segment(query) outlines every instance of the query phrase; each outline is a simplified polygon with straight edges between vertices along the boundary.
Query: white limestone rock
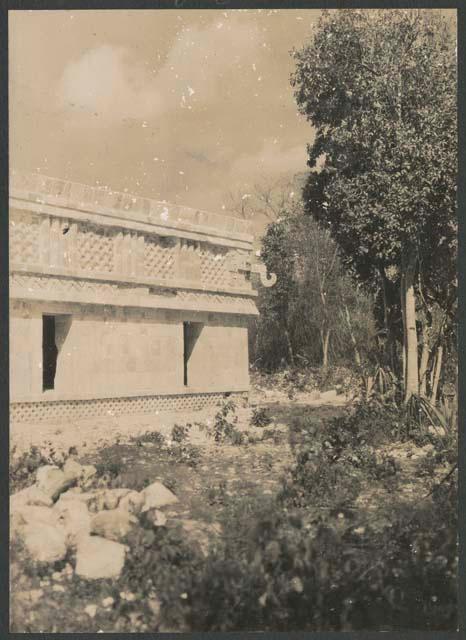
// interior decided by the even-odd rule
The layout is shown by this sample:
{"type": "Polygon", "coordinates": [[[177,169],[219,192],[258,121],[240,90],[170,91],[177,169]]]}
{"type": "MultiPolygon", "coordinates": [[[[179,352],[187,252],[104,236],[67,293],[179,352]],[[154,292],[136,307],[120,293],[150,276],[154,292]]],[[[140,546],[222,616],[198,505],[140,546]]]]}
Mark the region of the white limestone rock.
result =
{"type": "Polygon", "coordinates": [[[133,525],[137,523],[137,519],[127,511],[120,509],[115,509],[111,510],[104,510],[94,515],[91,520],[91,532],[110,540],[118,541],[124,538],[131,530],[133,525]]]}
{"type": "Polygon", "coordinates": [[[75,571],[77,575],[90,580],[109,578],[117,578],[120,574],[123,568],[125,559],[125,546],[117,542],[97,536],[91,536],[82,540],[78,543],[76,558],[76,566],[75,571]]]}
{"type": "Polygon", "coordinates": [[[61,527],[43,523],[32,523],[20,528],[20,532],[21,538],[28,552],[33,560],[38,562],[51,563],[61,560],[65,557],[67,551],[65,534],[61,527]]]}
{"type": "Polygon", "coordinates": [[[42,491],[35,485],[32,485],[10,496],[10,510],[12,511],[18,507],[28,505],[46,506],[47,507],[52,505],[53,503],[52,499],[42,491]]]}
{"type": "Polygon", "coordinates": [[[68,458],[65,463],[63,467],[63,472],[65,476],[68,480],[77,480],[81,478],[83,472],[83,468],[81,464],[79,464],[76,460],[72,458],[68,458]]]}
{"type": "Polygon", "coordinates": [[[103,494],[104,504],[104,508],[109,510],[116,509],[119,504],[120,500],[130,493],[131,489],[117,488],[115,489],[107,489],[103,494]]]}
{"type": "Polygon", "coordinates": [[[141,493],[144,497],[144,503],[141,510],[143,512],[156,508],[161,508],[178,502],[178,498],[167,488],[160,482],[156,481],[141,491],[141,493]]]}
{"type": "Polygon", "coordinates": [[[93,492],[83,492],[79,487],[75,487],[61,494],[54,506],[63,505],[66,503],[70,503],[79,502],[89,507],[90,503],[95,499],[96,494],[93,492]]]}
{"type": "Polygon", "coordinates": [[[131,491],[121,498],[119,503],[118,508],[125,510],[132,514],[137,515],[141,512],[145,500],[144,495],[135,491],[131,491]]]}
{"type": "Polygon", "coordinates": [[[47,465],[37,469],[36,482],[37,488],[52,499],[52,501],[58,500],[59,495],[76,483],[76,478],[67,478],[64,472],[57,467],[51,465],[47,465]]]}
{"type": "Polygon", "coordinates": [[[165,526],[167,522],[167,516],[161,511],[157,509],[152,509],[147,512],[147,516],[151,523],[155,527],[165,526]]]}
{"type": "Polygon", "coordinates": [[[45,506],[27,505],[20,505],[13,508],[11,511],[10,529],[15,521],[18,526],[22,526],[36,523],[37,524],[47,524],[53,526],[55,526],[58,522],[57,516],[51,508],[45,506]]]}
{"type": "Polygon", "coordinates": [[[72,548],[76,548],[80,540],[90,535],[91,527],[91,516],[84,501],[76,500],[58,500],[53,509],[56,515],[58,523],[63,529],[65,533],[67,547],[72,548]]]}

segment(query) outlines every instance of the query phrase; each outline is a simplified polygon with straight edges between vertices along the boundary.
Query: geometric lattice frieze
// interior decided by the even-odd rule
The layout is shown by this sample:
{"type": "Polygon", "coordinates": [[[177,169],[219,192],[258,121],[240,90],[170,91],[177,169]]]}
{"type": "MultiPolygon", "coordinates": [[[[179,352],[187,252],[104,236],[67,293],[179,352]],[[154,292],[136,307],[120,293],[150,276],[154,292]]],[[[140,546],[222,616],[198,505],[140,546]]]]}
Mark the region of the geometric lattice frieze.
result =
{"type": "Polygon", "coordinates": [[[202,285],[211,286],[215,288],[220,288],[223,286],[230,286],[231,277],[231,273],[226,267],[226,262],[229,251],[219,247],[212,248],[203,243],[200,250],[201,268],[201,273],[202,285]]]}
{"type": "MultiPolygon", "coordinates": [[[[106,417],[154,413],[166,411],[196,411],[211,407],[215,407],[223,402],[226,394],[221,392],[211,392],[180,395],[160,395],[108,398],[85,400],[72,400],[33,402],[11,402],[10,407],[10,420],[17,423],[26,422],[38,422],[50,420],[70,420],[83,418],[106,417]]],[[[234,392],[229,394],[229,398],[243,399],[248,395],[244,392],[234,392]]]]}
{"type": "MultiPolygon", "coordinates": [[[[242,267],[248,262],[250,252],[239,248],[226,247],[209,242],[124,229],[87,222],[73,222],[71,218],[45,215],[36,215],[14,210],[10,223],[10,252],[12,268],[40,265],[40,272],[47,272],[48,268],[57,275],[57,271],[62,270],[64,275],[78,277],[85,274],[112,275],[116,281],[136,282],[139,276],[142,284],[151,285],[150,281],[170,286],[202,289],[206,291],[231,290],[251,292],[252,288],[247,269],[242,267]]],[[[90,290],[89,286],[78,283],[75,290],[90,290]]]]}
{"type": "Polygon", "coordinates": [[[176,244],[173,239],[146,235],[144,245],[144,268],[145,276],[160,279],[167,279],[175,278],[176,274],[176,261],[177,249],[176,244]]]}
{"type": "Polygon", "coordinates": [[[115,234],[110,230],[92,225],[79,225],[78,230],[78,240],[77,244],[78,250],[78,265],[80,269],[93,272],[109,273],[114,270],[114,248],[115,234]]]}
{"type": "Polygon", "coordinates": [[[40,218],[25,212],[16,214],[14,218],[10,220],[10,235],[9,239],[10,253],[10,260],[13,262],[20,262],[26,264],[36,264],[40,261],[39,248],[39,240],[40,218]]]}

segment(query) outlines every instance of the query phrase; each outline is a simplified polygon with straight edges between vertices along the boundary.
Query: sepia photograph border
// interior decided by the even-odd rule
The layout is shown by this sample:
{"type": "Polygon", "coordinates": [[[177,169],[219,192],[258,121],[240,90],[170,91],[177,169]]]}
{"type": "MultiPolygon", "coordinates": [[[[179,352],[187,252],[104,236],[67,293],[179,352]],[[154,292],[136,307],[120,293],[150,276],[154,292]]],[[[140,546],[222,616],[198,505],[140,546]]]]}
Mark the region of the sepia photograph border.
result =
{"type": "MultiPolygon", "coordinates": [[[[8,550],[9,512],[8,470],[9,448],[9,307],[8,202],[9,175],[8,144],[8,11],[13,10],[128,10],[143,9],[184,11],[206,9],[219,10],[246,9],[317,9],[358,8],[362,9],[393,8],[457,9],[458,61],[458,134],[459,138],[458,177],[458,281],[459,285],[458,326],[459,376],[458,380],[459,428],[459,528],[460,554],[458,584],[458,631],[440,632],[410,631],[385,632],[383,637],[396,639],[409,638],[466,638],[466,579],[465,568],[466,504],[465,464],[466,444],[465,432],[466,414],[465,410],[466,394],[465,372],[466,362],[465,305],[466,266],[465,243],[465,148],[465,90],[466,74],[465,55],[466,9],[461,1],[402,1],[396,2],[343,0],[339,2],[319,0],[314,1],[306,0],[285,1],[271,0],[258,1],[220,0],[205,1],[181,0],[146,1],[142,0],[87,0],[6,0],[0,11],[0,106],[1,110],[0,125],[0,202],[2,214],[0,218],[0,273],[1,299],[0,400],[0,449],[2,460],[0,475],[0,530],[1,534],[0,577],[1,608],[0,615],[0,637],[23,635],[9,632],[9,554],[8,550]]],[[[342,632],[308,632],[274,633],[266,632],[259,636],[269,638],[338,638],[342,632]]],[[[183,634],[195,638],[226,636],[224,638],[256,638],[258,633],[193,633],[183,634]]],[[[377,638],[381,632],[363,631],[357,632],[343,632],[346,638],[377,638]]],[[[138,634],[146,637],[175,637],[179,634],[143,634],[138,634]]],[[[58,637],[62,633],[50,634],[37,634],[38,637],[58,637]]],[[[92,633],[82,633],[79,637],[97,637],[92,633]]],[[[113,638],[123,634],[112,633],[113,638]]],[[[124,634],[131,637],[135,634],[124,634]]]]}

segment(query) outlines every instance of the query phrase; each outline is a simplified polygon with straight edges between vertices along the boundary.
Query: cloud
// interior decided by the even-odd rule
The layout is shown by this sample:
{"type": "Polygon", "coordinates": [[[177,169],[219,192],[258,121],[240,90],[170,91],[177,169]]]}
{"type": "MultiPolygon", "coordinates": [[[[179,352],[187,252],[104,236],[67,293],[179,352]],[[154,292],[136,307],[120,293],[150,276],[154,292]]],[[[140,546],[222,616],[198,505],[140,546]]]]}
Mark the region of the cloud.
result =
{"type": "Polygon", "coordinates": [[[153,59],[138,59],[132,56],[129,49],[108,45],[101,45],[85,52],[65,68],[57,90],[59,109],[86,116],[99,115],[98,125],[112,125],[124,119],[154,120],[176,109],[196,109],[207,105],[212,106],[218,102],[235,95],[234,76],[239,66],[248,64],[252,56],[260,57],[260,36],[257,27],[233,18],[223,22],[216,20],[205,28],[195,27],[180,29],[163,62],[153,53],[153,59]]]}
{"type": "Polygon", "coordinates": [[[111,125],[114,120],[125,116],[133,118],[144,118],[150,114],[161,110],[162,105],[159,94],[149,82],[150,78],[143,68],[129,61],[127,51],[123,48],[102,45],[84,53],[77,61],[71,62],[65,69],[59,87],[59,106],[67,110],[105,115],[111,125]]]}

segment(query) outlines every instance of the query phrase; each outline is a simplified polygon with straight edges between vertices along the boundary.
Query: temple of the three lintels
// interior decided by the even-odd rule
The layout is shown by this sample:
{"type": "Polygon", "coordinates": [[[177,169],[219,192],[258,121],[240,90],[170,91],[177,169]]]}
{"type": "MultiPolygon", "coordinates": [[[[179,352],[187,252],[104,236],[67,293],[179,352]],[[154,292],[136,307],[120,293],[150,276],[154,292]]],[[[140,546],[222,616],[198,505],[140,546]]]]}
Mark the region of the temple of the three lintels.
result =
{"type": "Polygon", "coordinates": [[[199,409],[217,404],[226,394],[245,395],[249,389],[247,319],[256,314],[256,273],[266,287],[275,281],[266,277],[263,266],[252,262],[253,237],[246,221],[46,177],[13,173],[10,182],[10,409],[11,421],[30,421],[199,409]]]}

